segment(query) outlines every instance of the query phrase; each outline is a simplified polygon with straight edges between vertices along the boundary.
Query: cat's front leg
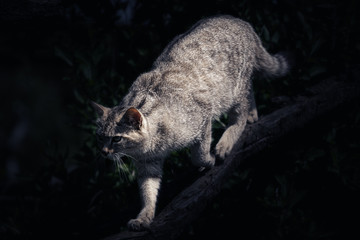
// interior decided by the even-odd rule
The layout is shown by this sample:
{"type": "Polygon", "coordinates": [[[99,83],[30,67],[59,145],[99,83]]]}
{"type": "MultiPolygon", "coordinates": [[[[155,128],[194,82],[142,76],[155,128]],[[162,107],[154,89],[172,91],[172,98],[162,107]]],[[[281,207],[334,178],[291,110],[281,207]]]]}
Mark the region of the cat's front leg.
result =
{"type": "Polygon", "coordinates": [[[160,187],[161,179],[160,177],[148,177],[140,176],[138,181],[139,183],[140,193],[143,207],[136,219],[131,219],[128,223],[128,227],[130,230],[137,231],[148,229],[155,215],[155,211],[158,192],[160,187]]]}

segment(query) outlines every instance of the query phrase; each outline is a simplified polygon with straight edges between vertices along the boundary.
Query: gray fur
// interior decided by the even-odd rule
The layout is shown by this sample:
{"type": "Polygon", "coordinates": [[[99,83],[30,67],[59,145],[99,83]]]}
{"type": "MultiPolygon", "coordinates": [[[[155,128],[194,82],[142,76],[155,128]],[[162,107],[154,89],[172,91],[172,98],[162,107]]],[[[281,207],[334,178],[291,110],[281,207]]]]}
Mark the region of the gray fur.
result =
{"type": "Polygon", "coordinates": [[[176,37],[164,50],[162,54],[158,57],[150,71],[139,76],[130,88],[129,92],[118,106],[111,108],[107,108],[94,103],[94,107],[99,114],[97,135],[99,136],[103,154],[107,157],[115,160],[125,155],[132,157],[137,168],[138,180],[143,207],[137,218],[129,221],[128,227],[133,230],[148,228],[155,214],[156,199],[161,180],[163,160],[170,152],[187,146],[191,146],[193,164],[201,168],[211,168],[215,162],[215,157],[210,153],[211,135],[211,126],[213,119],[218,118],[221,114],[228,113],[229,117],[229,124],[215,148],[216,155],[223,160],[230,152],[234,144],[242,133],[247,121],[251,123],[257,121],[258,117],[252,89],[251,77],[255,71],[261,72],[268,76],[280,77],[286,74],[290,68],[285,57],[279,54],[272,56],[263,48],[260,40],[249,24],[239,19],[229,16],[219,16],[198,21],[189,31],[176,37]],[[126,112],[130,107],[136,108],[130,111],[126,112]]]}

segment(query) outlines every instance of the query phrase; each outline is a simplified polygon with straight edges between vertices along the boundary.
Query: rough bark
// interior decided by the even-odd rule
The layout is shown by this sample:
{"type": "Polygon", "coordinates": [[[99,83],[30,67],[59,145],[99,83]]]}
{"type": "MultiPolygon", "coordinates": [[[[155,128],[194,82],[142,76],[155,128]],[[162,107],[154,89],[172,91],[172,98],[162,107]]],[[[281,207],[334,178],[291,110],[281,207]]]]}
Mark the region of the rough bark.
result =
{"type": "Polygon", "coordinates": [[[222,185],[227,178],[237,167],[243,161],[275,142],[280,138],[292,131],[303,127],[312,120],[344,104],[358,99],[360,95],[360,83],[358,74],[353,74],[346,77],[329,79],[322,82],[307,90],[304,95],[296,98],[287,105],[262,118],[256,124],[248,124],[243,134],[234,148],[230,156],[221,164],[213,168],[174,198],[158,215],[154,220],[149,231],[139,232],[133,232],[125,231],[106,238],[106,240],[135,239],[174,239],[180,235],[182,231],[194,220],[198,217],[201,212],[220,190],[222,185]]]}

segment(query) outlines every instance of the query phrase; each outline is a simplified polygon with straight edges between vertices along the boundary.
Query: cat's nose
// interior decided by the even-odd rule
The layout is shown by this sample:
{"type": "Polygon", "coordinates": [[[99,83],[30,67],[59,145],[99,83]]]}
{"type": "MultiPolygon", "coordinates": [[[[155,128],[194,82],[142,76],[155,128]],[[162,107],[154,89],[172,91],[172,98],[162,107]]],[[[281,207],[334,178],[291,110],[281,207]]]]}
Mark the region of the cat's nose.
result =
{"type": "Polygon", "coordinates": [[[101,153],[105,156],[107,156],[109,153],[109,149],[107,147],[103,147],[101,150],[101,153]]]}

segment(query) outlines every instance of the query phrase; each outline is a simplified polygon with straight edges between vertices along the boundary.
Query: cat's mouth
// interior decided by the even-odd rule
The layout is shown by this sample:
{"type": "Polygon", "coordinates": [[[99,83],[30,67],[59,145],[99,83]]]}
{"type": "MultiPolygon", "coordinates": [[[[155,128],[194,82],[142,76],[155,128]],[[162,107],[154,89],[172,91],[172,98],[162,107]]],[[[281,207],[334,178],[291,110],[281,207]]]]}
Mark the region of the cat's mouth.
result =
{"type": "Polygon", "coordinates": [[[110,153],[106,156],[104,157],[106,158],[113,161],[118,161],[122,159],[122,157],[126,156],[125,155],[120,153],[110,153]]]}

